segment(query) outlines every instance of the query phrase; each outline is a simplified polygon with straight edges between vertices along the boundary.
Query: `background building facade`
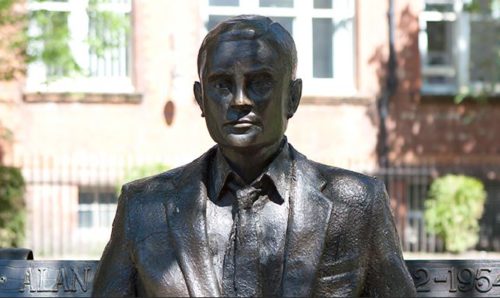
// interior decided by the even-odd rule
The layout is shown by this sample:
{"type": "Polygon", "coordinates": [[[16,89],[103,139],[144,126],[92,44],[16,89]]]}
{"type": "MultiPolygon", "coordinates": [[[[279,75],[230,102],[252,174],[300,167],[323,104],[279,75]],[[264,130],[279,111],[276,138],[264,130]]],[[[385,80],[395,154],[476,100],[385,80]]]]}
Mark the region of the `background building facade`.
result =
{"type": "MultiPolygon", "coordinates": [[[[0,83],[0,118],[3,125],[13,132],[13,140],[3,142],[3,162],[21,167],[28,182],[27,201],[29,216],[27,246],[33,248],[36,254],[49,257],[98,256],[108,236],[116,204],[116,185],[124,181],[127,171],[140,165],[163,164],[171,168],[190,162],[213,145],[192,92],[193,82],[198,79],[196,61],[198,48],[207,30],[226,17],[241,14],[263,14],[279,22],[293,34],[299,54],[298,76],[304,80],[303,97],[298,111],[289,124],[287,135],[290,142],[312,160],[374,174],[384,172],[378,165],[381,155],[387,156],[388,165],[410,164],[414,167],[431,164],[446,167],[461,165],[457,171],[478,171],[496,190],[500,163],[500,145],[498,115],[500,107],[494,99],[483,104],[474,102],[457,105],[452,102],[457,90],[453,80],[463,80],[457,72],[466,54],[453,54],[457,61],[430,65],[428,57],[440,55],[431,44],[426,48],[421,45],[435,34],[425,22],[426,18],[436,18],[423,0],[372,1],[362,0],[193,0],[175,1],[111,0],[108,9],[122,13],[130,20],[130,31],[115,38],[122,46],[98,58],[82,41],[87,37],[106,33],[106,27],[87,14],[85,1],[67,0],[36,3],[28,2],[29,11],[46,10],[66,13],[68,26],[74,37],[69,46],[78,62],[85,67],[86,76],[47,81],[47,74],[58,71],[36,63],[30,65],[26,77],[0,83]],[[399,82],[391,94],[387,90],[391,71],[388,63],[391,52],[391,33],[394,41],[395,70],[392,74],[399,82]],[[381,134],[380,101],[387,97],[388,116],[384,121],[386,133],[381,134]],[[448,83],[448,89],[433,88],[440,80],[448,83]],[[387,19],[392,8],[393,27],[387,19]]],[[[426,170],[408,180],[403,174],[385,176],[394,205],[400,232],[408,250],[433,250],[432,245],[419,245],[420,240],[427,237],[422,227],[421,212],[426,189],[435,173],[426,170]],[[412,191],[418,193],[419,199],[415,201],[412,191]]],[[[500,222],[495,218],[489,227],[498,227],[500,222]]],[[[444,51],[454,47],[440,45],[444,51]]],[[[457,1],[426,1],[444,3],[457,1]]]]}

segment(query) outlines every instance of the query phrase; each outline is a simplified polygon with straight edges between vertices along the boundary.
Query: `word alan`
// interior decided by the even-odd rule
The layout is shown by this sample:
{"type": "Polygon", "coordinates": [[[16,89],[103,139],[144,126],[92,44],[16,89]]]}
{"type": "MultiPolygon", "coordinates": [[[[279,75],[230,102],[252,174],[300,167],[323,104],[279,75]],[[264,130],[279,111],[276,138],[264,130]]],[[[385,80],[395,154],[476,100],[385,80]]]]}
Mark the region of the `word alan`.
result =
{"type": "Polygon", "coordinates": [[[9,260],[5,259],[0,261],[0,297],[90,297],[91,295],[94,276],[98,265],[98,261],[88,260],[9,260]]]}
{"type": "Polygon", "coordinates": [[[21,287],[18,291],[22,293],[26,291],[33,292],[57,292],[61,290],[65,292],[77,292],[77,283],[82,291],[86,293],[89,288],[89,275],[91,268],[87,267],[82,268],[79,270],[74,267],[54,269],[52,268],[41,268],[36,268],[36,270],[32,268],[27,268],[24,275],[24,279],[21,287]]]}

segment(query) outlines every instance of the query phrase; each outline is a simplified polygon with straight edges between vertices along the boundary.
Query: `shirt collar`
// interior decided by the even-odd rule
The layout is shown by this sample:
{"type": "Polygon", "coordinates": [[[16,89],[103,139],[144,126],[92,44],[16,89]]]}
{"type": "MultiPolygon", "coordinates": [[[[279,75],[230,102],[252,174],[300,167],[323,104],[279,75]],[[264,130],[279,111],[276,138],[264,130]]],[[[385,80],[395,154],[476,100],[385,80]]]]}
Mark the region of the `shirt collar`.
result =
{"type": "MultiPolygon", "coordinates": [[[[284,201],[288,195],[291,164],[291,160],[288,143],[285,137],[278,154],[263,172],[253,182],[261,180],[264,175],[268,176],[273,183],[278,193],[284,201]]],[[[238,176],[231,168],[219,148],[218,148],[215,155],[211,169],[213,179],[211,197],[214,200],[219,199],[222,191],[228,180],[231,175],[238,176]]],[[[239,180],[243,181],[239,176],[239,180]]]]}

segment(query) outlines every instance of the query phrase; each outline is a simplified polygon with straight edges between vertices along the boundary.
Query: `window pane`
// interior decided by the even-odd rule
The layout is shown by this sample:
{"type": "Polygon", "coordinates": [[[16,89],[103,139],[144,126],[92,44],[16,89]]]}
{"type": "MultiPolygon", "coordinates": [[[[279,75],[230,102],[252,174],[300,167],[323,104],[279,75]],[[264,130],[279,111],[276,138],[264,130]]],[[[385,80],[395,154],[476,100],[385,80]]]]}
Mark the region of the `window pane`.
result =
{"type": "MultiPolygon", "coordinates": [[[[424,78],[424,85],[429,86],[439,86],[443,88],[443,90],[448,90],[451,88],[455,89],[456,82],[454,78],[454,77],[447,76],[441,75],[426,75],[424,78]],[[452,86],[453,87],[448,87],[448,86],[452,86]]],[[[445,91],[437,91],[440,92],[447,92],[445,91]]]]}
{"type": "Polygon", "coordinates": [[[40,5],[33,5],[33,9],[30,13],[30,34],[32,38],[29,45],[30,52],[37,53],[36,57],[40,59],[44,66],[42,74],[33,67],[29,67],[36,81],[48,78],[56,80],[69,76],[77,77],[114,77],[125,78],[129,76],[131,55],[130,42],[130,15],[122,11],[130,9],[132,0],[109,0],[101,1],[103,5],[92,6],[85,1],[75,0],[28,0],[40,5]],[[88,19],[88,28],[82,28],[82,24],[87,24],[88,19]],[[75,2],[83,2],[83,5],[76,5],[75,2]]]}
{"type": "Polygon", "coordinates": [[[447,12],[453,12],[454,10],[453,3],[436,3],[438,4],[432,3],[426,3],[425,8],[426,11],[430,11],[447,12]]]}
{"type": "Polygon", "coordinates": [[[103,193],[99,193],[98,199],[98,203],[101,204],[116,204],[117,202],[117,198],[115,194],[116,193],[108,192],[101,192],[103,193]]]}
{"type": "Polygon", "coordinates": [[[94,193],[86,192],[79,192],[79,204],[92,204],[94,201],[94,193]]]}
{"type": "Polygon", "coordinates": [[[314,18],[313,21],[313,77],[318,78],[332,78],[333,76],[333,20],[329,18],[314,18]]]}
{"type": "Polygon", "coordinates": [[[500,20],[498,19],[471,20],[470,35],[470,59],[469,63],[470,81],[472,83],[480,82],[483,83],[500,83],[500,20]]]}
{"type": "Polygon", "coordinates": [[[432,88],[439,88],[445,90],[452,88],[454,88],[456,75],[455,71],[453,51],[453,34],[454,22],[444,21],[440,22],[427,22],[426,30],[427,36],[427,51],[425,61],[422,61],[426,67],[424,70],[423,75],[424,85],[433,86],[432,88]]]}
{"type": "Polygon", "coordinates": [[[445,22],[427,22],[428,50],[431,51],[446,51],[447,34],[446,33],[446,26],[445,22]]]}
{"type": "Polygon", "coordinates": [[[92,227],[93,223],[93,216],[92,211],[88,210],[84,211],[78,211],[78,226],[81,228],[88,228],[92,227]]]}
{"type": "MultiPolygon", "coordinates": [[[[293,22],[294,18],[290,17],[271,17],[272,20],[279,23],[291,34],[293,33],[293,22]]],[[[213,29],[217,24],[233,16],[221,15],[210,15],[209,18],[206,28],[209,30],[213,29]]]]}
{"type": "Polygon", "coordinates": [[[76,62],[74,58],[71,54],[71,50],[66,41],[70,38],[70,31],[68,27],[68,19],[69,13],[60,11],[36,10],[31,11],[30,20],[35,33],[32,37],[34,42],[31,45],[32,47],[46,67],[46,77],[51,78],[68,75],[73,71],[80,67],[76,62]]]}
{"type": "Polygon", "coordinates": [[[239,6],[239,0],[210,0],[209,3],[210,6],[239,6]]]}
{"type": "Polygon", "coordinates": [[[332,8],[332,0],[314,0],[314,8],[319,9],[328,9],[332,8]]]}
{"type": "Polygon", "coordinates": [[[105,228],[109,228],[113,225],[112,224],[116,210],[117,209],[107,208],[103,208],[99,210],[99,226],[105,228]]]}
{"type": "Polygon", "coordinates": [[[231,17],[232,16],[222,15],[210,15],[209,18],[208,22],[206,26],[207,30],[211,30],[212,29],[219,23],[231,17]]]}
{"type": "Polygon", "coordinates": [[[427,37],[428,47],[427,62],[426,60],[427,65],[451,65],[453,57],[452,52],[452,22],[427,22],[427,37]]]}
{"type": "Polygon", "coordinates": [[[88,11],[89,20],[88,31],[89,48],[88,71],[90,76],[95,77],[127,77],[129,74],[129,42],[130,44],[129,32],[126,28],[130,18],[129,14],[125,14],[113,13],[111,18],[109,14],[98,11],[88,11]],[[119,29],[116,24],[118,22],[122,24],[119,29]]]}
{"type": "Polygon", "coordinates": [[[489,0],[475,0],[470,3],[464,5],[464,10],[471,13],[477,14],[490,15],[498,4],[495,3],[496,0],[495,1],[489,0]]]}
{"type": "Polygon", "coordinates": [[[272,20],[279,23],[292,35],[293,33],[293,22],[294,18],[292,17],[271,17],[272,20]]]}
{"type": "Polygon", "coordinates": [[[293,0],[260,0],[259,3],[260,7],[293,7],[294,5],[293,0]]]}

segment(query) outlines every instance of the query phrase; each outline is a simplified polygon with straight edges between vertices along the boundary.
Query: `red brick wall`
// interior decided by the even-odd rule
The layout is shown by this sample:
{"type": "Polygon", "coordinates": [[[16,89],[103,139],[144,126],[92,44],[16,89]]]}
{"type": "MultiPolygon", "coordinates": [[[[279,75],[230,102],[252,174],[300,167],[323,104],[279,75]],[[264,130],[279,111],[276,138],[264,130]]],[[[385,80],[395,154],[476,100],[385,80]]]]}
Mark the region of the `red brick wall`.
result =
{"type": "MultiPolygon", "coordinates": [[[[23,101],[23,81],[10,82],[9,89],[5,89],[6,84],[0,82],[0,98],[4,92],[7,103],[0,103],[0,118],[16,134],[10,152],[18,155],[35,154],[59,155],[73,153],[93,155],[98,154],[117,156],[138,155],[146,157],[163,156],[172,167],[190,161],[213,145],[192,94],[192,84],[196,79],[196,55],[203,36],[200,0],[172,1],[157,1],[135,0],[133,8],[133,81],[137,93],[141,94],[143,100],[138,103],[89,103],[44,101],[48,94],[38,95],[41,102],[36,103],[23,101]],[[163,117],[164,104],[170,100],[176,105],[172,124],[167,126],[163,117]]],[[[352,164],[361,164],[365,167],[374,167],[376,159],[377,123],[375,105],[375,95],[379,88],[376,73],[378,65],[373,53],[377,48],[381,59],[386,53],[386,35],[377,33],[386,31],[385,4],[368,1],[358,1],[356,35],[357,80],[358,94],[353,94],[352,98],[341,98],[331,89],[331,95],[316,100],[305,95],[296,116],[291,120],[287,134],[291,143],[311,158],[325,163],[348,167],[352,164]]]]}
{"type": "Polygon", "coordinates": [[[420,7],[411,1],[396,1],[396,48],[398,63],[398,74],[399,86],[395,94],[390,100],[390,116],[388,120],[390,159],[393,163],[407,162],[412,163],[432,162],[441,165],[453,165],[458,163],[463,165],[484,164],[500,164],[500,99],[491,99],[485,103],[467,101],[461,104],[454,104],[452,96],[447,97],[431,98],[420,95],[420,66],[418,44],[418,16],[420,7]]]}

